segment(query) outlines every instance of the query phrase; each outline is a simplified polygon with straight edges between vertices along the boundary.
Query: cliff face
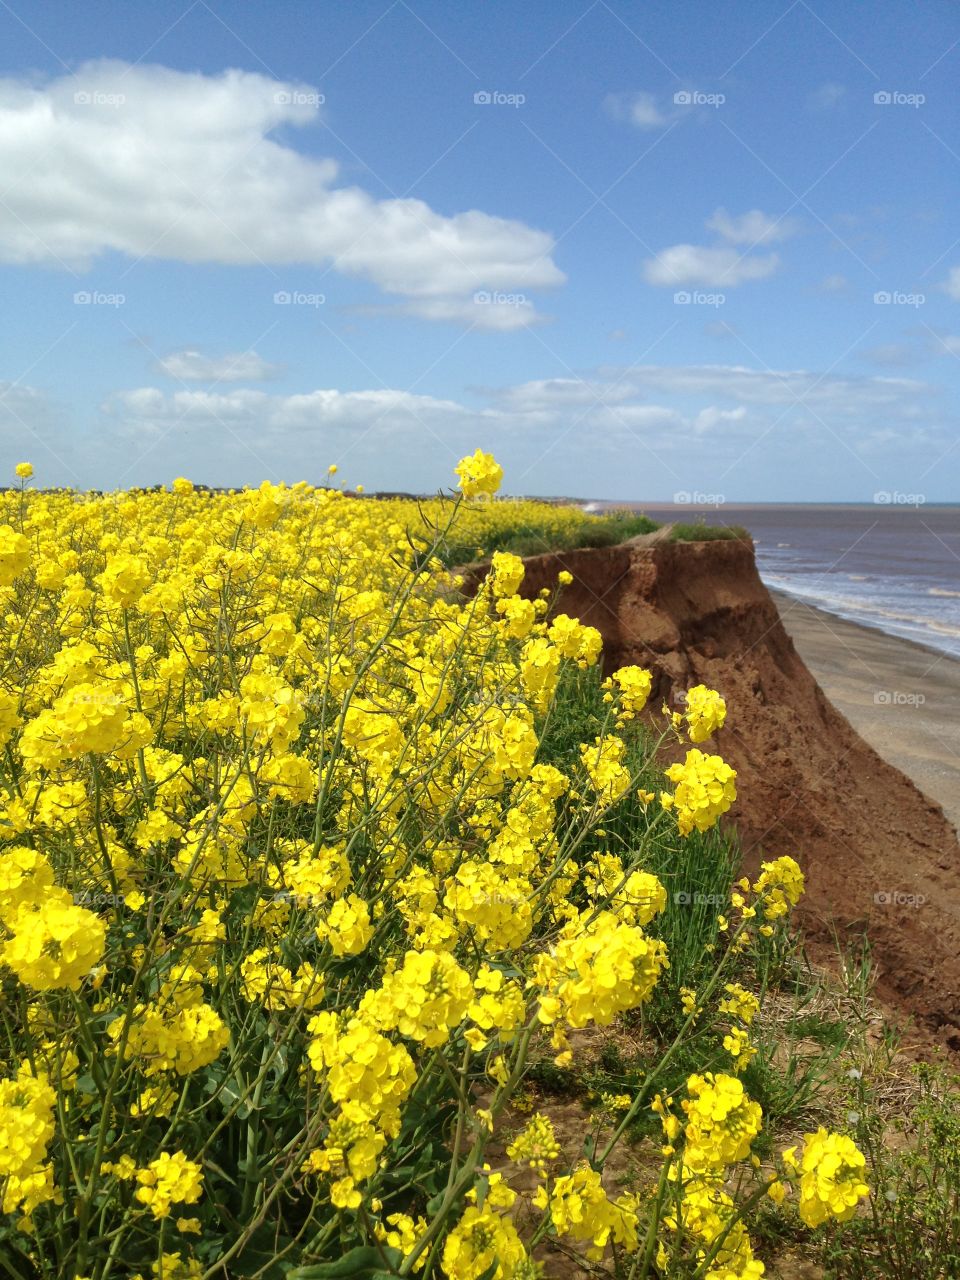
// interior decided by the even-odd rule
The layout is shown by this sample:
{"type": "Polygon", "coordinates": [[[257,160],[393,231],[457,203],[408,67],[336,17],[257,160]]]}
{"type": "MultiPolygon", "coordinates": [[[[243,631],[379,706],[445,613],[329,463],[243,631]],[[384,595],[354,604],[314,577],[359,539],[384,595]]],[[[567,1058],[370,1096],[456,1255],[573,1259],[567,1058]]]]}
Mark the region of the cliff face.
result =
{"type": "Polygon", "coordinates": [[[728,704],[727,725],[708,745],[737,769],[738,802],[729,815],[740,836],[748,871],[764,857],[792,854],[808,877],[803,919],[809,939],[823,946],[867,933],[880,974],[880,993],[960,1050],[960,852],[957,835],[938,805],[923,795],[909,779],[878,756],[827,699],[797,653],[758,574],[750,542],[658,543],[655,536],[619,546],[530,557],[522,592],[531,596],[544,586],[554,589],[562,568],[573,574],[574,581],[562,591],[556,608],[596,627],[603,634],[605,670],[636,662],[656,673],[651,708],[665,702],[682,710],[677,694],[699,682],[721,691],[728,704]]]}

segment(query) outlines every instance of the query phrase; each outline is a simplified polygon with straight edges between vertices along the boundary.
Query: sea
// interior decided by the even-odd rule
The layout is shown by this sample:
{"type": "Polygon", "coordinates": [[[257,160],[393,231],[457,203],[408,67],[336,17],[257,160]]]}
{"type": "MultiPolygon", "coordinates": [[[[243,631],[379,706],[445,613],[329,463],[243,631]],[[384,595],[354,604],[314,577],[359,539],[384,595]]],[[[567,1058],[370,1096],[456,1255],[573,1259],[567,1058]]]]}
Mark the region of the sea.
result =
{"type": "Polygon", "coordinates": [[[891,504],[724,504],[713,506],[650,504],[610,504],[643,510],[654,519],[744,526],[754,538],[759,572],[766,585],[841,617],[960,658],[960,505],[905,505],[891,504]]]}

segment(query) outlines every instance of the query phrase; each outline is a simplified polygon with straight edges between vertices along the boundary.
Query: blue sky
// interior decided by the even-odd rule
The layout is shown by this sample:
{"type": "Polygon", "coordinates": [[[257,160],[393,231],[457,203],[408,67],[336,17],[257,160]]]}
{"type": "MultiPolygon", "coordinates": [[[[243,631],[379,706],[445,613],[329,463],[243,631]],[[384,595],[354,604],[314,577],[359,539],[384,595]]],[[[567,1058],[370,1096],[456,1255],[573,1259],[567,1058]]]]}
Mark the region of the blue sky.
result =
{"type": "Polygon", "coordinates": [[[450,484],[456,459],[479,444],[499,457],[509,491],[657,501],[706,493],[730,500],[872,501],[878,491],[956,501],[959,475],[960,233],[958,229],[960,14],[951,3],[652,3],[409,3],[84,3],[11,1],[0,6],[0,441],[6,475],[20,458],[33,460],[39,483],[107,487],[167,482],[177,474],[228,485],[320,477],[336,461],[345,484],[424,491],[450,484]]]}

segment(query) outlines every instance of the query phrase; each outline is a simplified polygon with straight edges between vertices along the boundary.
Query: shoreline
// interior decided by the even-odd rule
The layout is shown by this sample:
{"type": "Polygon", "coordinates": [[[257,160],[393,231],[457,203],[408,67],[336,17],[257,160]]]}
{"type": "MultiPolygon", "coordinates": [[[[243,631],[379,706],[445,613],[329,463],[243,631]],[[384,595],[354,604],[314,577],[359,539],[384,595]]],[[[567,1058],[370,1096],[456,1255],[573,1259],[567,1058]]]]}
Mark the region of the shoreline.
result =
{"type": "Polygon", "coordinates": [[[939,804],[956,828],[960,822],[960,660],[931,647],[851,621],[771,588],[770,593],[794,646],[827,697],[857,731],[884,759],[908,776],[927,795],[939,804]]]}

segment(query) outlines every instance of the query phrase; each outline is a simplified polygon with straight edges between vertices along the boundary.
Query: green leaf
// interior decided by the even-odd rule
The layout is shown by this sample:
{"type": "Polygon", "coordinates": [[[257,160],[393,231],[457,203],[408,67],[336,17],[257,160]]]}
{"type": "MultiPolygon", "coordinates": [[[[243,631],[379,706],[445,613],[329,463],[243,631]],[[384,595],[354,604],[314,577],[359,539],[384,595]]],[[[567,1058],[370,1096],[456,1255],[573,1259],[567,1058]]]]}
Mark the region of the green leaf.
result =
{"type": "Polygon", "coordinates": [[[286,1280],[385,1280],[398,1274],[397,1270],[384,1270],[385,1261],[391,1268],[397,1268],[402,1261],[403,1255],[398,1249],[387,1247],[381,1249],[363,1246],[353,1249],[338,1260],[295,1269],[287,1274],[286,1280]]]}

